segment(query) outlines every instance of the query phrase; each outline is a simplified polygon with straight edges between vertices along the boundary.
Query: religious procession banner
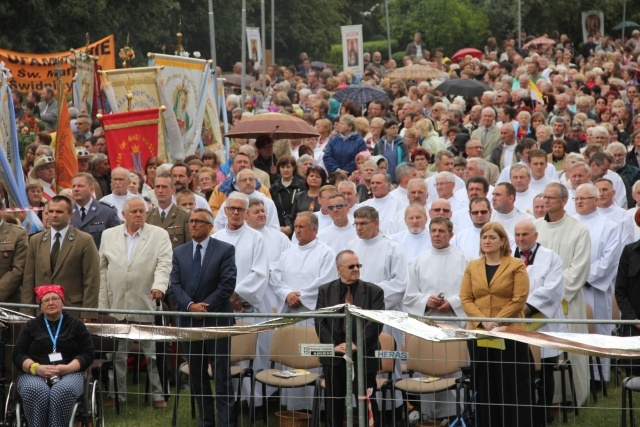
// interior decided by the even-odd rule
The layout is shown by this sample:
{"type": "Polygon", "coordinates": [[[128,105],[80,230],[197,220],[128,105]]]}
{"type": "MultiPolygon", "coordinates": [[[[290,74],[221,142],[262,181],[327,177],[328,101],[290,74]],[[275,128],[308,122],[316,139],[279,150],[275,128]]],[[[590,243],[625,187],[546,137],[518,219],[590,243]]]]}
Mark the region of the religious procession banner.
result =
{"type": "MultiPolygon", "coordinates": [[[[204,113],[204,120],[202,130],[202,140],[204,149],[212,150],[218,154],[221,159],[226,159],[225,148],[223,142],[220,126],[217,104],[218,97],[214,83],[215,77],[209,72],[206,83],[206,107],[204,113]]],[[[223,87],[221,83],[218,87],[223,91],[223,87]]]]}
{"type": "MultiPolygon", "coordinates": [[[[0,61],[5,62],[7,68],[11,71],[13,78],[10,83],[11,87],[25,93],[33,90],[40,91],[46,86],[52,87],[56,93],[58,92],[55,68],[59,65],[62,69],[62,79],[65,94],[72,91],[73,77],[72,65],[66,60],[74,54],[70,51],[46,54],[36,54],[17,52],[4,49],[0,49],[0,61]]],[[[113,34],[102,39],[76,50],[98,57],[97,64],[100,70],[111,70],[115,68],[115,44],[113,34]]]]}
{"type": "Polygon", "coordinates": [[[599,33],[600,35],[604,35],[604,16],[602,11],[591,10],[591,11],[582,12],[581,15],[582,30],[583,36],[583,43],[588,43],[588,36],[596,36],[596,33],[599,33]]]}
{"type": "Polygon", "coordinates": [[[108,100],[112,112],[126,112],[129,108],[127,94],[131,92],[131,111],[167,106],[163,114],[165,126],[158,126],[158,145],[157,150],[158,154],[163,160],[172,162],[184,159],[184,151],[179,130],[173,109],[169,107],[170,101],[162,88],[162,79],[159,72],[159,67],[141,67],[107,71],[102,73],[102,88],[108,100]]]}
{"type": "Polygon", "coordinates": [[[73,98],[74,106],[78,109],[80,114],[88,114],[94,117],[96,112],[93,107],[94,103],[94,94],[97,66],[92,56],[79,52],[74,53],[76,72],[76,77],[73,86],[73,98]]]}
{"type": "Polygon", "coordinates": [[[26,200],[26,192],[24,194],[20,191],[25,189],[24,180],[18,149],[17,131],[15,123],[15,115],[11,93],[11,89],[8,82],[11,74],[4,66],[4,63],[0,62],[0,183],[7,193],[9,207],[24,207],[23,204],[26,200]],[[18,178],[22,185],[19,185],[18,178]]]}
{"type": "Polygon", "coordinates": [[[341,26],[343,62],[343,70],[351,70],[356,75],[364,75],[363,46],[363,38],[362,25],[353,25],[351,26],[341,26]]]}
{"type": "Polygon", "coordinates": [[[162,79],[162,89],[169,100],[167,108],[173,110],[176,121],[175,123],[178,127],[185,156],[194,154],[201,143],[203,124],[207,102],[209,96],[206,92],[207,88],[207,80],[210,76],[210,62],[200,59],[151,53],[149,57],[149,65],[154,65],[160,67],[160,75],[162,79]]]}
{"type": "Polygon", "coordinates": [[[262,47],[260,31],[260,27],[246,27],[246,35],[248,47],[248,58],[254,61],[254,63],[261,63],[263,54],[262,47]]]}
{"type": "Polygon", "coordinates": [[[71,188],[71,182],[74,175],[78,173],[78,165],[73,132],[71,128],[68,106],[66,102],[60,103],[60,110],[57,129],[55,150],[56,160],[55,166],[56,174],[56,184],[59,189],[71,188]]]}
{"type": "Polygon", "coordinates": [[[144,174],[147,160],[158,155],[158,148],[159,108],[145,109],[106,115],[102,117],[103,125],[111,169],[118,167],[123,167],[130,170],[136,170],[144,174]]]}

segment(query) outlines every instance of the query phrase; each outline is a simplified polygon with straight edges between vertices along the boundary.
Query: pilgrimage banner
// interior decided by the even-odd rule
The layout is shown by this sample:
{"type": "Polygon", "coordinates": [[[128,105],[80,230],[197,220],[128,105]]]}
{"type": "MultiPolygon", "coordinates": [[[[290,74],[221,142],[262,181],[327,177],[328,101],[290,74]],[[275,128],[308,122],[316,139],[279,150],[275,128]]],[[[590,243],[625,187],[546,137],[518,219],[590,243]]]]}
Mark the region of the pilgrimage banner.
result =
{"type": "Polygon", "coordinates": [[[150,54],[150,64],[161,67],[159,72],[162,79],[162,88],[170,103],[165,107],[172,109],[176,120],[175,124],[179,130],[182,144],[185,155],[194,154],[200,142],[208,95],[206,94],[207,78],[210,74],[210,62],[200,59],[159,54],[150,54]]]}
{"type": "Polygon", "coordinates": [[[248,49],[248,58],[254,61],[254,63],[261,63],[263,54],[262,49],[260,30],[260,27],[247,27],[246,30],[248,49]]]}
{"type": "Polygon", "coordinates": [[[96,77],[94,60],[90,56],[81,54],[75,54],[76,78],[73,87],[73,94],[74,106],[79,110],[80,114],[86,114],[93,115],[94,90],[96,77]]]}
{"type": "Polygon", "coordinates": [[[180,133],[170,99],[166,96],[159,71],[159,67],[139,67],[107,71],[102,73],[102,88],[113,112],[126,112],[128,108],[127,92],[130,90],[133,96],[131,111],[153,108],[158,108],[163,105],[167,107],[163,113],[165,126],[158,126],[158,156],[167,161],[183,160],[184,156],[184,149],[182,145],[180,133]]]}
{"type": "Polygon", "coordinates": [[[159,108],[150,108],[148,109],[117,113],[103,116],[103,125],[111,169],[122,166],[130,170],[137,170],[144,174],[147,160],[158,155],[158,130],[160,121],[159,116],[159,108]]]}
{"type": "Polygon", "coordinates": [[[356,75],[362,76],[364,73],[363,54],[363,38],[362,25],[354,25],[350,26],[341,26],[343,62],[343,70],[351,70],[356,75]]]}
{"type": "Polygon", "coordinates": [[[583,43],[588,43],[588,36],[595,36],[596,32],[599,32],[600,36],[604,35],[604,16],[602,11],[595,11],[594,10],[590,11],[582,12],[581,16],[582,26],[583,39],[583,43]]]}
{"type": "Polygon", "coordinates": [[[67,103],[63,101],[60,105],[60,111],[56,136],[55,157],[56,183],[59,189],[71,188],[72,184],[71,182],[74,175],[78,173],[78,164],[75,146],[75,141],[71,127],[70,118],[67,103]]]}
{"type": "MultiPolygon", "coordinates": [[[[220,126],[219,115],[217,106],[218,104],[218,94],[215,93],[214,82],[214,77],[210,72],[206,81],[206,93],[207,97],[202,130],[202,140],[204,148],[217,152],[220,158],[225,159],[226,157],[220,126]]],[[[223,90],[223,83],[218,83],[219,92],[223,90]]]]}
{"type": "MultiPolygon", "coordinates": [[[[25,93],[34,90],[40,91],[46,86],[51,86],[57,94],[57,78],[54,70],[58,65],[63,69],[62,80],[64,87],[64,93],[72,92],[73,76],[72,66],[66,59],[73,55],[72,51],[44,54],[32,54],[0,49],[0,62],[4,62],[6,67],[11,71],[13,77],[10,82],[11,87],[25,93]]],[[[74,50],[98,57],[97,63],[100,70],[111,70],[115,68],[115,44],[113,34],[88,45],[88,49],[83,47],[74,50]]]]}

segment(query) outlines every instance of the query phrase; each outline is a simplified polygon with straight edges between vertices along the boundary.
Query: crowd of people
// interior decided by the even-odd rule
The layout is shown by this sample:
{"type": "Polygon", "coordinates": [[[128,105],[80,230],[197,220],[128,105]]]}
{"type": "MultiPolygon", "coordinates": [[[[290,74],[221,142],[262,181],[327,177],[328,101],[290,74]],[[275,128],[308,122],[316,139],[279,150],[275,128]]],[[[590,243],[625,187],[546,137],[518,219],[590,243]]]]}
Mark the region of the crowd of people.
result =
{"type": "MultiPolygon", "coordinates": [[[[566,35],[555,34],[556,42],[519,51],[513,38],[500,45],[490,38],[481,58],[467,56],[454,63],[437,47],[433,56],[417,33],[407,49],[402,65],[422,64],[448,73],[450,79],[477,79],[492,87],[477,98],[449,97],[438,91],[439,81],[407,81],[386,77],[397,66],[393,60],[383,62],[381,52],[366,53],[363,77],[327,66],[318,71],[304,53],[297,68],[268,65],[268,87],[261,95],[255,112],[248,113],[239,95],[227,95],[226,106],[232,126],[251,114],[272,111],[299,116],[317,129],[319,137],[286,140],[263,135],[254,140],[234,138],[225,156],[207,149],[171,164],[152,156],[141,170],[111,169],[104,133],[96,120],[70,109],[78,153],[79,171],[69,188],[60,188],[55,181],[55,157],[49,133],[41,131],[22,157],[28,200],[43,231],[27,237],[25,213],[2,210],[0,275],[2,302],[42,303],[33,290],[44,284],[64,285],[59,297],[71,307],[154,311],[162,299],[178,311],[241,313],[302,312],[342,302],[373,308],[452,317],[451,323],[464,328],[456,316],[505,318],[505,322],[471,322],[465,327],[488,330],[510,324],[508,318],[586,319],[588,308],[595,319],[613,319],[614,296],[623,319],[639,319],[640,296],[635,288],[640,231],[640,95],[638,91],[640,32],[634,31],[630,39],[624,42],[596,34],[579,49],[566,35]],[[382,87],[390,99],[358,105],[352,101],[338,102],[333,95],[354,82],[382,87]]],[[[543,425],[552,421],[553,371],[560,352],[543,348],[540,378],[545,388],[537,397],[531,393],[529,347],[510,341],[495,345],[479,340],[468,345],[477,394],[479,425],[543,425]]],[[[223,425],[235,425],[228,369],[228,339],[186,345],[193,372],[203,372],[204,354],[215,360],[217,414],[223,425]]],[[[46,87],[41,93],[13,94],[18,123],[40,120],[48,130],[55,130],[57,109],[54,95],[46,87]]],[[[328,397],[344,397],[344,359],[323,358],[328,397]]],[[[199,396],[200,425],[211,425],[213,402],[209,383],[200,375],[190,375],[192,391],[199,396]]],[[[323,342],[334,343],[336,353],[346,352],[344,324],[310,319],[323,342]]],[[[571,354],[576,389],[575,404],[584,404],[589,389],[587,356],[571,354]]],[[[157,368],[155,345],[143,346],[156,409],[166,406],[157,368]]],[[[444,393],[435,405],[423,401],[422,412],[432,418],[455,416],[454,398],[444,393]]],[[[126,402],[126,339],[115,362],[119,391],[110,397],[126,402]]],[[[279,396],[291,410],[310,409],[311,395],[303,389],[279,396]]],[[[234,324],[230,318],[180,318],[178,326],[214,326],[234,324]]],[[[537,324],[538,331],[588,333],[586,324],[537,324]]],[[[269,334],[260,334],[254,368],[268,368],[269,334]]],[[[328,405],[326,425],[342,425],[343,405],[328,405]]],[[[376,348],[380,327],[366,326],[367,356],[376,348]]],[[[152,323],[152,315],[116,315],[119,322],[152,323]]],[[[28,373],[34,366],[14,354],[17,369],[28,373]]],[[[367,363],[367,383],[375,386],[376,365],[367,363]]],[[[596,334],[611,335],[613,325],[596,325],[596,334]]],[[[73,312],[68,314],[91,322],[95,313],[73,312]]],[[[638,327],[623,327],[623,335],[639,336],[638,327]]],[[[609,379],[608,359],[601,359],[604,381],[609,379]]],[[[386,328],[400,347],[404,335],[386,328]]],[[[403,376],[398,363],[394,378],[403,376]]],[[[256,390],[257,406],[264,402],[256,390]]]]}

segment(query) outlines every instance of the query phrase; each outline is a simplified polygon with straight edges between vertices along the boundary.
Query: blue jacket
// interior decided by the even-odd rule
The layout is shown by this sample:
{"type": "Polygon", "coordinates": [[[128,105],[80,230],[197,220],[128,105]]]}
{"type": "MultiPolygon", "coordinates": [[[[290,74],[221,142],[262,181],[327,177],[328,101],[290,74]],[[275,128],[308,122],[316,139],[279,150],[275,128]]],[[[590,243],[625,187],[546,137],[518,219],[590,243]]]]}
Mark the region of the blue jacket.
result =
{"type": "MultiPolygon", "coordinates": [[[[231,192],[236,191],[235,186],[235,175],[232,174],[232,175],[227,178],[218,188],[219,191],[224,193],[227,197],[229,196],[231,192]]],[[[261,185],[261,184],[257,179],[256,181],[256,191],[260,189],[261,185]]]]}
{"type": "Polygon", "coordinates": [[[400,163],[409,161],[410,159],[407,147],[402,137],[396,136],[393,141],[388,142],[385,135],[376,143],[374,150],[374,155],[381,155],[386,158],[388,163],[387,172],[392,178],[393,182],[396,183],[397,181],[395,174],[395,169],[400,163]]]}
{"type": "Polygon", "coordinates": [[[356,166],[355,159],[357,154],[368,149],[364,140],[357,132],[354,132],[345,139],[344,141],[342,135],[337,135],[330,139],[324,154],[323,160],[326,168],[329,173],[333,172],[338,169],[343,170],[349,174],[356,170],[356,166]]]}

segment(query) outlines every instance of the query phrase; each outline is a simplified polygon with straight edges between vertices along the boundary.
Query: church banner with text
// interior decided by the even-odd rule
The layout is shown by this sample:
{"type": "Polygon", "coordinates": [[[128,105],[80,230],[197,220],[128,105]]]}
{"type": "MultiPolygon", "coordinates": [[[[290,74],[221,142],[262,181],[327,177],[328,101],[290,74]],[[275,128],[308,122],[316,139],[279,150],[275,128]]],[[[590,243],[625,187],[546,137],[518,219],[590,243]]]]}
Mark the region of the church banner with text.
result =
{"type": "MultiPolygon", "coordinates": [[[[17,52],[4,49],[0,49],[0,62],[4,62],[6,67],[10,69],[13,77],[10,83],[12,88],[17,89],[21,92],[28,92],[33,90],[40,91],[46,86],[52,86],[57,93],[57,81],[55,69],[59,64],[62,69],[62,81],[64,85],[64,92],[69,94],[72,90],[73,78],[73,69],[66,59],[73,55],[71,51],[46,54],[36,54],[17,52]]],[[[99,57],[97,64],[101,70],[111,70],[115,68],[115,43],[113,34],[91,44],[87,47],[82,47],[75,50],[99,57]]]]}
{"type": "Polygon", "coordinates": [[[144,174],[144,168],[148,159],[158,155],[158,142],[159,108],[154,108],[106,115],[102,117],[111,169],[118,167],[122,167],[132,170],[137,170],[144,174]]]}

